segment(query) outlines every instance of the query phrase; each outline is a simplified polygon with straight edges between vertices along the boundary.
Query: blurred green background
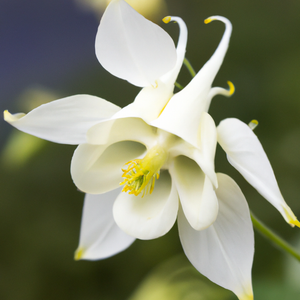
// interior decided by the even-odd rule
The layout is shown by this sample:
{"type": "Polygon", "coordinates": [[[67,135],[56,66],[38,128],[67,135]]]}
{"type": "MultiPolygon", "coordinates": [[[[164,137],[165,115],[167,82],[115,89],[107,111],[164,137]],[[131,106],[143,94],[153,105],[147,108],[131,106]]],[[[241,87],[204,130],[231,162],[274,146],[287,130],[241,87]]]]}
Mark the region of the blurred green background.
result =
{"type": "MultiPolygon", "coordinates": [[[[109,259],[93,262],[72,260],[78,242],[83,196],[72,183],[69,170],[71,157],[75,147],[42,142],[35,138],[30,139],[38,151],[28,159],[26,153],[32,153],[22,142],[15,142],[13,150],[6,150],[13,136],[16,140],[26,137],[1,120],[1,155],[0,178],[1,186],[0,217],[2,225],[0,231],[0,299],[26,300],[51,299],[77,300],[162,299],[167,300],[236,299],[234,295],[208,283],[191,268],[181,249],[176,226],[165,237],[150,241],[136,241],[129,249],[109,259]],[[24,153],[24,158],[18,158],[18,153],[24,153]]],[[[274,169],[282,193],[296,215],[300,218],[300,52],[300,2],[296,0],[280,1],[166,0],[168,14],[183,17],[190,31],[186,56],[197,71],[209,59],[219,42],[225,26],[217,21],[205,26],[203,20],[212,15],[221,15],[230,19],[234,27],[229,50],[214,85],[226,87],[227,80],[232,81],[237,89],[231,98],[217,96],[213,100],[210,112],[217,124],[224,118],[235,117],[247,123],[255,118],[260,122],[255,131],[263,145],[274,169]]],[[[83,9],[72,0],[49,0],[45,1],[29,0],[0,0],[0,17],[2,21],[0,32],[1,55],[0,60],[0,105],[2,110],[7,109],[11,112],[28,111],[37,105],[29,102],[40,97],[47,101],[79,93],[96,95],[122,106],[132,102],[139,89],[107,73],[97,61],[94,52],[94,40],[98,24],[97,14],[83,9]]],[[[275,248],[256,233],[256,250],[253,268],[253,276],[255,299],[298,299],[300,292],[300,264],[275,248]]],[[[270,205],[229,165],[220,147],[217,153],[216,170],[230,175],[237,181],[244,193],[253,212],[283,237],[300,248],[300,229],[289,227],[275,209],[270,205]]],[[[160,23],[176,40],[178,33],[177,25],[160,23]]],[[[184,67],[178,80],[183,85],[191,79],[184,67]]],[[[164,12],[157,19],[164,17],[164,12]]]]}

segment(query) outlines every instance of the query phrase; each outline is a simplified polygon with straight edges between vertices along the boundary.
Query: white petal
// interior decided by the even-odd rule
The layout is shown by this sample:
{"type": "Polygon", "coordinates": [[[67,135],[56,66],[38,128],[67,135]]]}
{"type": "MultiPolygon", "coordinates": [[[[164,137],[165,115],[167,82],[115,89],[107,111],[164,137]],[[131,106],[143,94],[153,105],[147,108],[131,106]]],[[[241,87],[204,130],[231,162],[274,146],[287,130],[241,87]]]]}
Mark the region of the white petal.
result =
{"type": "Polygon", "coordinates": [[[120,193],[120,189],[117,189],[105,194],[99,195],[94,195],[86,194],[85,198],[80,233],[80,239],[78,248],[75,254],[75,260],[82,259],[93,260],[106,258],[116,254],[126,249],[134,242],[134,238],[126,234],[118,227],[113,218],[112,209],[114,201],[118,194],[120,193]]]}
{"type": "Polygon", "coordinates": [[[212,184],[208,177],[204,174],[198,165],[192,160],[183,156],[179,156],[174,159],[173,163],[170,167],[170,172],[174,181],[175,181],[183,211],[190,225],[196,230],[201,230],[208,227],[216,220],[218,212],[218,201],[212,184]]]}
{"type": "Polygon", "coordinates": [[[149,123],[160,115],[166,105],[172,96],[173,95],[174,81],[172,85],[167,85],[158,79],[156,87],[149,86],[142,89],[137,96],[134,101],[134,102],[125,107],[117,113],[114,117],[118,118],[125,117],[137,117],[142,119],[146,122],[149,123]]]}
{"type": "Polygon", "coordinates": [[[207,112],[203,112],[201,116],[200,123],[198,130],[198,137],[197,144],[200,151],[195,152],[195,159],[203,171],[211,180],[215,187],[217,187],[217,182],[214,163],[217,143],[217,132],[216,127],[214,121],[211,116],[207,112]]]}
{"type": "MultiPolygon", "coordinates": [[[[176,145],[170,149],[170,152],[173,157],[180,155],[183,155],[195,160],[202,170],[210,179],[215,187],[217,187],[217,182],[214,165],[215,153],[217,142],[217,132],[215,124],[213,120],[209,114],[204,111],[201,116],[200,120],[198,120],[198,129],[197,138],[193,146],[189,143],[182,140],[178,141],[176,145]]],[[[151,122],[152,124],[156,122],[151,122]]],[[[176,127],[176,124],[173,125],[176,127]]],[[[187,137],[187,135],[184,136],[187,137]]]]}
{"type": "Polygon", "coordinates": [[[117,188],[122,181],[122,169],[127,162],[136,158],[145,152],[145,146],[139,143],[128,141],[123,141],[109,145],[98,145],[82,144],[78,146],[74,153],[71,164],[71,172],[72,178],[76,186],[82,191],[92,194],[101,194],[117,188]]]}
{"type": "Polygon", "coordinates": [[[125,192],[121,193],[115,202],[113,209],[114,218],[119,227],[128,234],[140,239],[145,239],[145,240],[157,238],[167,233],[175,223],[177,215],[179,202],[177,192],[174,185],[171,181],[170,174],[166,171],[162,171],[159,179],[156,180],[155,187],[152,194],[148,194],[142,197],[142,193],[138,196],[126,194],[125,192]]]}
{"type": "Polygon", "coordinates": [[[173,133],[181,137],[196,147],[197,145],[198,127],[200,118],[203,111],[208,111],[211,96],[210,93],[212,83],[222,63],[228,47],[232,27],[230,22],[226,19],[221,17],[211,17],[220,20],[225,23],[226,29],[222,39],[214,54],[187,86],[181,91],[174,95],[162,113],[160,117],[151,124],[152,125],[173,133]]]}
{"type": "Polygon", "coordinates": [[[55,142],[65,144],[78,144],[86,142],[86,133],[89,128],[103,119],[109,118],[118,111],[121,109],[119,107],[103,99],[94,96],[86,95],[75,95],[51,102],[40,106],[27,114],[18,114],[12,115],[7,111],[4,112],[4,119],[13,126],[20,130],[40,138],[55,142]]]}
{"type": "Polygon", "coordinates": [[[229,176],[222,174],[218,174],[219,187],[216,192],[219,200],[219,213],[215,222],[208,228],[202,231],[197,231],[190,227],[182,211],[179,211],[178,222],[180,239],[186,254],[189,259],[199,272],[206,276],[212,281],[225,288],[231,290],[238,296],[240,300],[253,300],[252,286],[251,281],[251,272],[254,250],[254,237],[249,209],[246,201],[241,191],[235,182],[229,176]]]}
{"type": "Polygon", "coordinates": [[[155,24],[149,21],[135,11],[132,7],[122,0],[115,0],[110,3],[102,17],[96,38],[96,54],[99,61],[104,68],[115,76],[126,80],[135,85],[143,87],[152,85],[156,86],[155,81],[174,67],[176,62],[176,53],[173,41],[169,35],[161,28],[155,24]]]}
{"type": "Polygon", "coordinates": [[[110,144],[122,140],[126,140],[137,141],[145,144],[150,145],[156,137],[156,129],[150,126],[141,119],[133,117],[134,118],[125,118],[115,119],[119,117],[116,114],[112,119],[101,122],[90,128],[87,133],[87,139],[88,143],[93,144],[110,144]]]}
{"type": "Polygon", "coordinates": [[[266,154],[260,142],[249,126],[237,119],[231,118],[222,121],[218,127],[218,141],[226,153],[229,161],[244,177],[247,181],[281,213],[285,220],[293,226],[296,225],[300,227],[300,225],[293,213],[284,200],[279,189],[274,173],[266,154]]]}

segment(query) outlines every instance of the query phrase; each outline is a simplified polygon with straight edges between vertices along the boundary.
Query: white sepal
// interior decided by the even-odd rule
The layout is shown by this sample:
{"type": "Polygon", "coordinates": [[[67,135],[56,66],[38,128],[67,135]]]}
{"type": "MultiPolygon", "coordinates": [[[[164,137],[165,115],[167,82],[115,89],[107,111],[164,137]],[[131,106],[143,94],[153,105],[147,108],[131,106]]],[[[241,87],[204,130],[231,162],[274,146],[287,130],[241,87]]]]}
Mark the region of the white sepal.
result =
{"type": "Polygon", "coordinates": [[[109,4],[102,17],[98,30],[96,38],[96,54],[99,61],[105,69],[115,76],[124,79],[137,86],[143,87],[152,85],[156,86],[156,81],[175,66],[176,62],[176,52],[174,43],[170,36],[161,28],[155,24],[149,21],[139,14],[128,4],[122,0],[114,0],[109,4]]]}
{"type": "Polygon", "coordinates": [[[85,198],[80,233],[80,238],[79,245],[74,256],[76,260],[82,259],[91,260],[103,259],[114,255],[126,249],[133,243],[135,239],[125,233],[118,227],[113,218],[112,211],[112,207],[115,199],[120,192],[120,188],[101,195],[94,195],[86,194],[85,198]]]}
{"type": "Polygon", "coordinates": [[[86,95],[75,95],[44,104],[34,109],[26,115],[24,114],[16,114],[12,115],[7,111],[4,112],[4,119],[13,126],[22,131],[43,139],[62,144],[74,144],[74,145],[86,142],[86,133],[89,128],[104,119],[110,118],[115,113],[121,109],[119,107],[103,99],[94,96],[86,95]]]}
{"type": "Polygon", "coordinates": [[[285,220],[293,226],[295,225],[299,226],[300,225],[293,213],[286,203],[282,196],[277,183],[273,170],[265,152],[260,142],[249,126],[237,119],[233,118],[229,118],[222,121],[217,128],[218,134],[218,141],[219,143],[226,153],[229,161],[244,177],[253,187],[281,213],[285,220]]]}
{"type": "Polygon", "coordinates": [[[191,228],[182,210],[179,210],[178,223],[180,239],[187,257],[198,271],[217,284],[232,291],[238,296],[240,300],[253,300],[251,277],[251,272],[254,250],[254,237],[249,209],[245,198],[236,183],[229,177],[223,174],[218,174],[219,187],[216,192],[219,202],[219,211],[217,219],[211,226],[206,229],[201,231],[197,231],[191,228]]]}

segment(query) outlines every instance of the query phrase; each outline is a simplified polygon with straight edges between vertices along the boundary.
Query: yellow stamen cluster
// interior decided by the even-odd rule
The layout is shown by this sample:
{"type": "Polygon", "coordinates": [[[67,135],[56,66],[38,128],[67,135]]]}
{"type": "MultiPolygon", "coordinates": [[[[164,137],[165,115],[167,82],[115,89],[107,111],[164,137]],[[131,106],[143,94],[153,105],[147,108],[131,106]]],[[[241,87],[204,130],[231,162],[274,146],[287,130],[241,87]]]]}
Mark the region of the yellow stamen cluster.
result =
{"type": "Polygon", "coordinates": [[[166,161],[167,155],[166,151],[160,147],[153,147],[147,154],[143,159],[138,159],[132,160],[126,163],[128,169],[122,169],[124,181],[119,184],[124,186],[122,192],[127,192],[136,196],[143,192],[142,197],[147,194],[153,192],[155,184],[155,180],[159,178],[160,174],[160,170],[163,165],[166,161]]]}
{"type": "Polygon", "coordinates": [[[145,194],[149,193],[151,194],[154,188],[155,184],[155,178],[159,180],[159,171],[155,173],[143,168],[142,163],[141,165],[142,160],[136,159],[137,160],[130,161],[125,164],[128,165],[127,170],[123,169],[121,170],[125,173],[121,176],[124,177],[124,181],[119,185],[125,185],[121,192],[129,192],[129,194],[133,194],[136,196],[140,194],[143,190],[142,198],[145,194]]]}

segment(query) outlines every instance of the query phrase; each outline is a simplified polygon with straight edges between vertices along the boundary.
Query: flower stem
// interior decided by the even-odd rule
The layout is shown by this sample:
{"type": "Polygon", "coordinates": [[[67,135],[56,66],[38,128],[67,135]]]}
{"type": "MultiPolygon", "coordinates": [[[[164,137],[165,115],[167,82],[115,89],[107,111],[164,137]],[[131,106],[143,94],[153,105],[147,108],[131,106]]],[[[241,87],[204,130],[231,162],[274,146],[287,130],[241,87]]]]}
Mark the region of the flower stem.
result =
{"type": "Polygon", "coordinates": [[[183,62],[185,66],[186,66],[192,77],[195,77],[196,73],[189,61],[188,61],[185,57],[183,62]]]}
{"type": "Polygon", "coordinates": [[[251,213],[251,219],[254,227],[261,235],[270,240],[278,246],[278,247],[287,252],[295,258],[300,262],[300,254],[295,248],[290,245],[280,237],[271,230],[264,224],[254,216],[252,212],[251,213]]]}
{"type": "Polygon", "coordinates": [[[175,86],[179,89],[182,90],[183,88],[183,86],[177,82],[175,82],[175,86]]]}

